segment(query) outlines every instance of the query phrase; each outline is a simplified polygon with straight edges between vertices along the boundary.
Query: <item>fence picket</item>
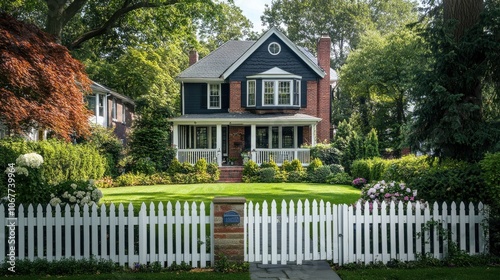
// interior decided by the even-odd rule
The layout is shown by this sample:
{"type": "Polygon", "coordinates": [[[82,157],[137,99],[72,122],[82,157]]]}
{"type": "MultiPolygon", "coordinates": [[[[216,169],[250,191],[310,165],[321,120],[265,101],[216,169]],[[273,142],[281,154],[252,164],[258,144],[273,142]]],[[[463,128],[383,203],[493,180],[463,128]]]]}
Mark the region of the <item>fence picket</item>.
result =
{"type": "Polygon", "coordinates": [[[277,207],[276,202],[274,199],[271,204],[271,264],[277,264],[278,257],[277,254],[277,225],[278,221],[277,216],[277,207]]]}
{"type": "Polygon", "coordinates": [[[199,218],[197,214],[197,206],[195,202],[193,202],[191,206],[191,227],[192,231],[191,238],[191,252],[192,250],[191,259],[191,266],[194,267],[198,267],[199,254],[198,247],[198,228],[199,218]]]}
{"type": "MultiPolygon", "coordinates": [[[[18,209],[17,220],[17,228],[18,233],[16,237],[20,240],[24,240],[25,232],[25,226],[24,228],[25,223],[25,219],[24,218],[25,214],[24,210],[24,206],[21,204],[18,209]]],[[[18,256],[21,260],[25,258],[25,246],[24,241],[23,243],[18,245],[18,256]]]]}
{"type": "Polygon", "coordinates": [[[396,255],[398,259],[402,259],[403,260],[407,259],[405,251],[405,241],[404,237],[405,219],[403,207],[403,202],[399,200],[398,207],[398,213],[397,217],[398,223],[397,229],[398,227],[398,242],[399,246],[398,247],[399,251],[396,255]]]}
{"type": "Polygon", "coordinates": [[[118,207],[118,244],[119,264],[123,267],[127,260],[126,258],[125,243],[126,245],[125,238],[125,227],[126,223],[124,211],[124,206],[121,202],[118,207]]]}
{"type": "Polygon", "coordinates": [[[409,261],[413,261],[415,258],[414,249],[413,251],[414,246],[413,231],[413,226],[415,223],[415,217],[413,214],[412,204],[411,203],[407,203],[406,208],[406,237],[407,251],[406,256],[407,256],[406,260],[409,261]]]}
{"type": "Polygon", "coordinates": [[[282,203],[281,212],[281,249],[280,260],[283,265],[287,263],[288,256],[287,251],[287,236],[288,238],[287,229],[288,218],[287,211],[287,204],[285,200],[283,199],[282,203]]]}
{"type": "Polygon", "coordinates": [[[184,252],[183,257],[184,255],[183,261],[187,264],[191,263],[190,262],[190,257],[189,253],[191,248],[190,247],[190,231],[189,233],[190,227],[191,219],[189,211],[189,206],[188,202],[184,202],[183,223],[183,238],[184,236],[183,242],[184,248],[184,252]]]}
{"type": "Polygon", "coordinates": [[[157,262],[159,261],[158,254],[156,250],[157,246],[156,245],[156,228],[158,223],[158,219],[156,215],[155,205],[152,201],[150,204],[149,211],[149,217],[147,217],[149,224],[149,256],[148,261],[151,262],[157,262]]]}
{"type": "Polygon", "coordinates": [[[389,219],[387,216],[387,208],[388,206],[385,200],[381,204],[381,232],[382,248],[381,262],[385,263],[390,260],[390,258],[388,248],[390,241],[388,242],[384,242],[388,240],[388,233],[387,235],[388,227],[389,222],[388,224],[389,219]]]}
{"type": "Polygon", "coordinates": [[[157,249],[158,253],[158,257],[157,259],[160,264],[163,264],[167,259],[166,260],[165,245],[165,241],[166,237],[165,230],[166,220],[164,211],[165,211],[164,207],[163,202],[159,202],[158,207],[157,215],[158,241],[158,245],[157,249]]]}
{"type": "Polygon", "coordinates": [[[297,226],[296,222],[295,209],[295,205],[292,199],[289,204],[288,226],[288,260],[290,261],[294,261],[296,260],[295,253],[295,229],[297,226]]]}
{"type": "Polygon", "coordinates": [[[109,207],[109,259],[115,261],[113,262],[118,262],[116,246],[117,239],[116,232],[117,221],[115,205],[112,202],[109,207]]]}
{"type": "Polygon", "coordinates": [[[304,228],[304,219],[303,210],[304,210],[302,201],[300,199],[297,204],[297,222],[296,233],[297,245],[296,249],[297,253],[296,254],[296,258],[297,264],[301,264],[304,259],[304,255],[305,255],[303,248],[303,244],[304,228]]]}
{"type": "Polygon", "coordinates": [[[312,244],[311,248],[312,252],[312,259],[319,259],[320,255],[319,256],[319,251],[318,244],[319,246],[318,236],[319,234],[318,229],[319,219],[318,208],[318,204],[316,200],[314,199],[312,203],[312,214],[311,218],[312,222],[312,244]]]}
{"type": "Polygon", "coordinates": [[[364,256],[364,262],[367,263],[373,262],[371,258],[373,255],[369,253],[372,247],[372,243],[370,240],[370,231],[371,233],[370,226],[370,205],[368,201],[366,201],[363,210],[364,210],[363,217],[363,224],[364,244],[362,252],[364,256]]]}
{"type": "Polygon", "coordinates": [[[469,208],[468,217],[467,221],[469,225],[469,241],[470,239],[469,248],[469,253],[473,255],[477,253],[476,248],[477,250],[476,243],[476,238],[475,221],[476,213],[474,204],[471,201],[469,204],[469,208]]]}
{"type": "Polygon", "coordinates": [[[310,205],[309,200],[306,199],[304,205],[304,225],[303,223],[304,231],[304,239],[303,237],[304,243],[304,260],[310,260],[312,259],[312,255],[310,245],[311,236],[310,231],[311,222],[310,209],[310,205]]]}
{"type": "Polygon", "coordinates": [[[268,229],[268,206],[266,201],[263,202],[262,215],[262,263],[264,264],[268,264],[269,259],[268,252],[268,240],[269,236],[268,229]]]}
{"type": "Polygon", "coordinates": [[[256,203],[254,209],[255,207],[254,214],[254,222],[255,220],[254,227],[254,233],[253,237],[255,244],[254,249],[255,247],[254,254],[254,260],[259,262],[262,261],[262,256],[260,242],[262,219],[260,213],[260,204],[256,203]]]}
{"type": "Polygon", "coordinates": [[[326,259],[333,259],[333,253],[332,242],[336,237],[332,235],[333,220],[332,211],[332,207],[330,202],[327,202],[326,207],[326,255],[326,259]]]}
{"type": "Polygon", "coordinates": [[[46,257],[49,262],[53,260],[53,231],[53,227],[52,208],[50,204],[46,206],[46,250],[47,254],[46,257]]]}
{"type": "Polygon", "coordinates": [[[204,202],[201,202],[200,207],[200,211],[199,215],[200,219],[199,218],[200,232],[200,238],[201,242],[200,249],[200,267],[205,269],[207,261],[206,254],[206,237],[207,239],[206,232],[206,217],[205,206],[204,202]]]}
{"type": "Polygon", "coordinates": [[[128,228],[128,243],[127,260],[129,267],[132,268],[134,267],[135,259],[135,233],[134,212],[132,203],[129,203],[128,208],[127,222],[128,228]]]}
{"type": "Polygon", "coordinates": [[[257,223],[254,219],[254,214],[253,203],[251,200],[247,205],[248,209],[247,214],[246,225],[248,237],[248,242],[249,246],[244,246],[246,247],[245,252],[245,261],[254,262],[255,260],[255,253],[256,249],[254,243],[255,236],[259,236],[259,234],[255,234],[254,231],[254,227],[257,223]]]}
{"type": "Polygon", "coordinates": [[[322,259],[326,259],[326,238],[325,234],[326,230],[326,224],[325,205],[323,200],[320,201],[319,210],[319,258],[322,259]]]}
{"type": "MultiPolygon", "coordinates": [[[[28,259],[33,260],[34,260],[34,250],[30,250],[29,248],[34,248],[34,239],[35,241],[34,234],[34,228],[35,224],[34,213],[34,209],[32,204],[31,203],[28,207],[27,223],[28,241],[28,259]]],[[[18,256],[22,260],[21,251],[24,252],[25,249],[20,246],[19,248],[19,252],[20,252],[18,256]]]]}
{"type": "MultiPolygon", "coordinates": [[[[441,225],[443,230],[443,232],[447,233],[449,229],[448,222],[448,207],[446,202],[445,201],[442,205],[441,210],[441,220],[439,217],[439,211],[433,211],[433,220],[436,221],[440,221],[439,225],[441,225]]],[[[447,255],[448,249],[448,242],[444,240],[442,242],[443,246],[443,250],[441,253],[439,250],[440,239],[444,239],[438,235],[440,234],[437,234],[437,227],[434,231],[434,237],[433,235],[434,244],[434,248],[433,253],[435,258],[441,258],[445,255],[447,255]]],[[[433,205],[434,209],[439,209],[439,205],[436,201],[433,205]]],[[[447,237],[450,238],[452,237],[447,237]]]]}

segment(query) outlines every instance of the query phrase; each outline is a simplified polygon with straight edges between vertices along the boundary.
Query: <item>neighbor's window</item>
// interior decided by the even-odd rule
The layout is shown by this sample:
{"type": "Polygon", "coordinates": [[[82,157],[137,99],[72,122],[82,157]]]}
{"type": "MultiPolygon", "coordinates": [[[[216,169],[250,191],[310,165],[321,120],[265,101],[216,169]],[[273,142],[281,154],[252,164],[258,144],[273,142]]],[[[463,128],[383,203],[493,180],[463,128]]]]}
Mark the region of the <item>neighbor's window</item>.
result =
{"type": "Polygon", "coordinates": [[[255,106],[256,104],[256,82],[255,80],[251,80],[247,82],[247,106],[255,106]]]}
{"type": "Polygon", "coordinates": [[[220,84],[209,84],[208,89],[208,108],[211,109],[220,109],[221,107],[221,88],[220,84]]]}
{"type": "Polygon", "coordinates": [[[111,115],[113,120],[116,120],[117,118],[117,103],[115,98],[113,98],[112,101],[112,110],[111,115]]]}

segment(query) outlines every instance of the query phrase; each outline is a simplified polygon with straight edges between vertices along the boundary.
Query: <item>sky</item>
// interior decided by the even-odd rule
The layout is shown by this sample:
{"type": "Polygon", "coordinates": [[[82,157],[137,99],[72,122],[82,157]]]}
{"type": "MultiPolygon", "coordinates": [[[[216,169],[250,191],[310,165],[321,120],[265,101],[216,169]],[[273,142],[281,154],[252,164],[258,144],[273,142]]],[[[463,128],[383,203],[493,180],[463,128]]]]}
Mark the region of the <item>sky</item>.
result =
{"type": "Polygon", "coordinates": [[[265,6],[265,4],[271,5],[272,0],[234,0],[235,5],[239,7],[242,11],[243,15],[247,17],[253,24],[254,27],[253,30],[259,32],[263,29],[262,24],[260,18],[263,14],[265,6]]]}

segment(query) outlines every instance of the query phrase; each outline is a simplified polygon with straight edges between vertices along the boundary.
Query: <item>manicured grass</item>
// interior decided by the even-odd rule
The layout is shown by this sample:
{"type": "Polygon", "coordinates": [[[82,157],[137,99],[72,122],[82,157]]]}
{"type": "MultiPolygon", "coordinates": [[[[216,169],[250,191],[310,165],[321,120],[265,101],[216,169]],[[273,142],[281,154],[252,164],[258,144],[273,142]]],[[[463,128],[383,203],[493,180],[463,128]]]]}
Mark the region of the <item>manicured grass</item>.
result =
{"type": "Polygon", "coordinates": [[[248,272],[240,273],[232,273],[226,274],[210,272],[162,272],[160,273],[115,273],[109,274],[87,275],[56,276],[36,276],[32,275],[26,276],[8,276],[4,279],[28,280],[41,279],[58,279],[79,280],[96,279],[94,280],[115,279],[141,280],[152,279],[187,280],[199,279],[202,280],[250,280],[250,275],[248,272]]]}
{"type": "Polygon", "coordinates": [[[401,269],[382,268],[347,270],[339,270],[335,272],[344,280],[359,280],[363,279],[376,280],[391,279],[412,280],[433,279],[448,280],[457,279],[478,280],[499,279],[500,271],[500,267],[431,267],[429,268],[401,269]]]}
{"type": "Polygon", "coordinates": [[[141,186],[101,189],[104,195],[100,202],[105,204],[116,203],[127,203],[131,202],[134,206],[139,206],[143,202],[149,203],[152,202],[156,203],[169,201],[173,203],[177,201],[200,202],[210,203],[215,196],[242,196],[246,198],[247,202],[252,201],[262,203],[265,199],[269,203],[274,199],[279,205],[284,199],[287,203],[291,200],[295,201],[308,199],[311,203],[315,198],[318,201],[322,200],[336,204],[350,204],[355,202],[360,196],[360,190],[344,185],[315,184],[309,183],[215,183],[211,184],[193,184],[171,185],[141,186]]]}

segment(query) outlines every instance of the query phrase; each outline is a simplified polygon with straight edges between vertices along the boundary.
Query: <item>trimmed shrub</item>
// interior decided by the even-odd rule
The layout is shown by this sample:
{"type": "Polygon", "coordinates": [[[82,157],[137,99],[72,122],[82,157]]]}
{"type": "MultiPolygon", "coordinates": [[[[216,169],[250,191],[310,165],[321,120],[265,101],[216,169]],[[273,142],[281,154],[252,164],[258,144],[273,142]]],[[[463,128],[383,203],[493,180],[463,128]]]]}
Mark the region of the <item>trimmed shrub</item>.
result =
{"type": "Polygon", "coordinates": [[[303,172],[304,171],[304,167],[303,167],[301,162],[299,161],[301,160],[295,159],[293,161],[292,159],[291,166],[291,171],[303,172]]]}
{"type": "Polygon", "coordinates": [[[276,172],[279,171],[279,167],[274,160],[271,159],[269,162],[263,162],[260,167],[261,169],[266,168],[273,168],[276,172]]]}
{"type": "Polygon", "coordinates": [[[325,165],[336,164],[340,164],[340,159],[342,155],[341,151],[330,144],[324,144],[320,143],[310,148],[311,157],[315,158],[319,158],[325,165]]]}
{"type": "Polygon", "coordinates": [[[139,158],[132,166],[132,171],[135,173],[140,173],[148,175],[154,174],[156,171],[155,163],[150,160],[152,159],[148,158],[139,158]]]}
{"type": "Polygon", "coordinates": [[[364,178],[368,181],[371,181],[370,170],[370,160],[357,160],[353,162],[351,169],[351,175],[356,178],[364,178]]]}
{"type": "Polygon", "coordinates": [[[482,201],[484,203],[489,204],[493,202],[492,197],[494,194],[493,190],[486,185],[481,175],[481,170],[478,164],[461,161],[445,161],[437,165],[422,173],[411,181],[408,185],[418,190],[420,197],[428,201],[445,201],[449,202],[453,201],[476,202],[482,201]]]}
{"type": "Polygon", "coordinates": [[[342,165],[338,164],[332,164],[328,167],[330,167],[331,173],[335,174],[344,172],[344,169],[342,165]]]}
{"type": "Polygon", "coordinates": [[[261,168],[259,172],[259,181],[261,182],[268,183],[273,182],[275,181],[275,177],[276,171],[274,168],[270,167],[264,167],[266,168],[261,168]]]}
{"type": "Polygon", "coordinates": [[[322,166],[324,166],[323,165],[322,161],[318,158],[314,158],[311,162],[307,167],[307,171],[309,175],[310,174],[313,173],[316,169],[322,166]]]}
{"type": "Polygon", "coordinates": [[[328,177],[331,173],[330,167],[328,166],[321,166],[317,168],[316,168],[313,173],[309,174],[310,181],[314,183],[324,183],[326,182],[328,177]]]}
{"type": "Polygon", "coordinates": [[[335,174],[333,173],[329,175],[326,181],[328,182],[326,183],[333,184],[350,185],[352,181],[352,177],[347,173],[346,172],[343,172],[335,174]]]}
{"type": "Polygon", "coordinates": [[[389,161],[382,176],[383,179],[393,181],[399,182],[401,181],[409,183],[415,178],[426,172],[432,165],[430,159],[426,156],[421,156],[409,155],[403,157],[399,159],[389,161]]]}
{"type": "Polygon", "coordinates": [[[481,160],[479,164],[481,168],[482,177],[487,185],[494,191],[492,199],[498,203],[500,203],[500,152],[498,152],[493,154],[489,153],[486,154],[483,160],[481,160]]]}
{"type": "Polygon", "coordinates": [[[242,174],[243,177],[242,178],[243,181],[248,183],[251,182],[258,182],[259,178],[259,167],[255,161],[249,160],[244,166],[244,168],[242,174]]]}
{"type": "Polygon", "coordinates": [[[287,182],[297,183],[306,181],[307,177],[307,175],[305,171],[292,171],[287,173],[287,182]]]}
{"type": "Polygon", "coordinates": [[[215,163],[211,163],[207,165],[207,172],[210,176],[210,178],[211,182],[215,182],[219,180],[220,176],[220,171],[217,164],[215,163]]]}

